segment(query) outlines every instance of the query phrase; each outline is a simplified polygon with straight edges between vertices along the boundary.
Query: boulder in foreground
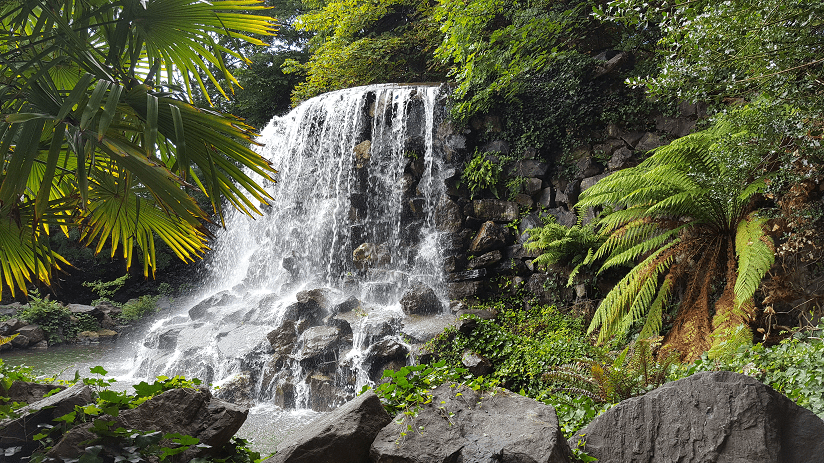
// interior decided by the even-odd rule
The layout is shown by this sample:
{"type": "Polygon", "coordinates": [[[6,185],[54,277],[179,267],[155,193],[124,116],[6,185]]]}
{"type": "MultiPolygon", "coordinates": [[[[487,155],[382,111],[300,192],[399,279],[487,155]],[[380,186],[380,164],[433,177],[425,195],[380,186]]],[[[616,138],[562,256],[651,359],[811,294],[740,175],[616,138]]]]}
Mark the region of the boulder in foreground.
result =
{"type": "Polygon", "coordinates": [[[703,372],[665,385],[643,396],[626,400],[596,418],[569,441],[569,446],[578,446],[579,441],[584,443],[580,448],[601,462],[748,462],[771,463],[824,463],[824,421],[771,388],[748,376],[724,371],[718,372],[703,372]]]}

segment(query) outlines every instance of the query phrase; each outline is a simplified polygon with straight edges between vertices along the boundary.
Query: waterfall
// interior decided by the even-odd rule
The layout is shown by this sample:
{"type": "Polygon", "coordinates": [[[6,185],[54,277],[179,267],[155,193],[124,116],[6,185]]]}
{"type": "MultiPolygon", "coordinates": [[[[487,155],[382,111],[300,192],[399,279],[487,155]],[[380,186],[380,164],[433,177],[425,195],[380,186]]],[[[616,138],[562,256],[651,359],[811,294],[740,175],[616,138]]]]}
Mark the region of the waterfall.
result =
{"type": "Polygon", "coordinates": [[[272,402],[284,408],[332,409],[352,396],[362,385],[376,382],[384,368],[405,365],[413,343],[421,343],[450,321],[444,298],[442,242],[435,221],[437,204],[445,194],[445,178],[455,171],[447,164],[450,132],[445,129],[445,93],[439,86],[413,85],[378,85],[331,92],[305,102],[285,116],[274,118],[261,134],[261,152],[278,170],[277,183],[265,185],[274,200],[263,206],[264,216],[251,218],[234,210],[226,215],[226,228],[217,233],[202,292],[181,312],[155,322],[139,346],[134,369],[128,374],[135,378],[183,374],[222,386],[218,395],[244,403],[272,402]],[[408,315],[401,305],[407,298],[425,309],[423,315],[408,315]]]}

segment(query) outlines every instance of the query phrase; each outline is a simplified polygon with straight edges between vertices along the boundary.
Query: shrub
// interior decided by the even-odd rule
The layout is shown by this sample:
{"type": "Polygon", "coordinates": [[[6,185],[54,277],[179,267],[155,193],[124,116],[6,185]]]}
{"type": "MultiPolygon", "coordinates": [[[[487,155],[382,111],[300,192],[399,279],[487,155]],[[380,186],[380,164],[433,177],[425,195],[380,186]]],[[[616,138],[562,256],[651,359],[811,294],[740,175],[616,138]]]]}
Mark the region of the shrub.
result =
{"type": "Polygon", "coordinates": [[[128,302],[124,305],[121,313],[118,318],[123,322],[128,323],[145,317],[153,314],[158,311],[156,304],[160,296],[155,296],[143,295],[136,299],[128,302]]]}
{"type": "Polygon", "coordinates": [[[19,317],[28,323],[39,325],[43,330],[46,336],[49,345],[62,343],[66,338],[70,338],[76,336],[76,330],[73,324],[72,319],[71,312],[60,304],[40,297],[38,291],[32,291],[28,307],[18,312],[19,317]]]}

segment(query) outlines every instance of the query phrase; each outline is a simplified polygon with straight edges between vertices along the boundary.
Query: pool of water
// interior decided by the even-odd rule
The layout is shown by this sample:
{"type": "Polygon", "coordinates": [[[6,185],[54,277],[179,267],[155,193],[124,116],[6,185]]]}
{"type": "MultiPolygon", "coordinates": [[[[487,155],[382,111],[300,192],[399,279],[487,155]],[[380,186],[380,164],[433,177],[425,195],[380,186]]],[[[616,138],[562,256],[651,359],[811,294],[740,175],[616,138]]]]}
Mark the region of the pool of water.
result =
{"type": "MultiPolygon", "coordinates": [[[[77,370],[81,376],[90,377],[96,376],[89,373],[89,369],[99,365],[109,372],[107,376],[118,380],[111,387],[115,390],[124,390],[144,379],[121,376],[131,370],[131,358],[125,358],[122,352],[129,349],[121,343],[92,346],[74,345],[53,346],[48,349],[36,349],[5,351],[0,353],[0,357],[6,365],[13,366],[25,365],[32,368],[35,374],[41,377],[57,377],[61,379],[73,379],[77,370]]],[[[275,451],[277,446],[288,435],[322,414],[308,410],[284,410],[272,404],[262,403],[256,405],[249,410],[248,418],[236,435],[247,440],[251,448],[265,456],[275,451]]]]}

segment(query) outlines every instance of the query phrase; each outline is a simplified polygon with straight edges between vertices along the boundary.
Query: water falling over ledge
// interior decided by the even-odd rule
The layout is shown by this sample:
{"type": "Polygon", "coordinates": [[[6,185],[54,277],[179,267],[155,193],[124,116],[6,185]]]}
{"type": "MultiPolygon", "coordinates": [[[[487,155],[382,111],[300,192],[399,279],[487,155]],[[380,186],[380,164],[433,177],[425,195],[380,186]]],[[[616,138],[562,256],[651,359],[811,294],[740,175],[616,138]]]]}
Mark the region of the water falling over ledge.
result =
{"type": "Polygon", "coordinates": [[[424,342],[451,320],[445,302],[442,245],[435,218],[438,204],[445,194],[445,178],[455,173],[447,161],[454,148],[454,135],[446,129],[445,91],[437,85],[378,85],[331,92],[305,102],[285,116],[274,119],[263,131],[261,152],[278,170],[277,183],[265,185],[273,198],[262,217],[252,218],[235,211],[227,215],[226,229],[217,234],[203,290],[184,311],[156,322],[141,342],[129,377],[137,378],[183,374],[222,386],[218,394],[227,399],[246,404],[269,403],[287,409],[330,410],[350,398],[363,385],[376,381],[385,367],[396,368],[407,362],[412,343],[424,342]]]}

